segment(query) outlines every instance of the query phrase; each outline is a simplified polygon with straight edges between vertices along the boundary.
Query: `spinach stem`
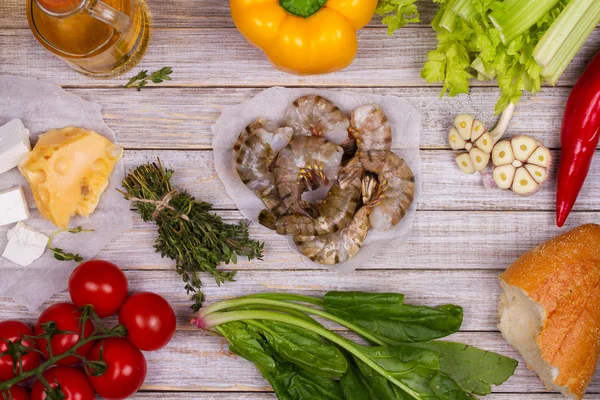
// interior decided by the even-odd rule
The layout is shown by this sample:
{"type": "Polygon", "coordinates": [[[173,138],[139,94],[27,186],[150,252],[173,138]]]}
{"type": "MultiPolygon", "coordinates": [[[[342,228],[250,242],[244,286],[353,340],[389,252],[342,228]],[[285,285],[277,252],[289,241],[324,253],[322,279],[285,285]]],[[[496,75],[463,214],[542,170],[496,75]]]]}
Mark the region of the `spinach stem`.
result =
{"type": "Polygon", "coordinates": [[[275,300],[290,301],[295,301],[313,304],[321,307],[323,303],[323,299],[318,298],[310,296],[302,295],[291,294],[279,293],[258,293],[260,294],[255,294],[238,297],[241,298],[259,298],[275,300]]]}
{"type": "Polygon", "coordinates": [[[202,319],[215,312],[235,307],[252,306],[257,305],[268,306],[276,311],[282,309],[286,309],[298,311],[311,315],[315,315],[329,320],[347,328],[353,331],[364,338],[374,343],[381,345],[387,344],[367,330],[344,319],[318,309],[294,303],[290,303],[282,301],[263,298],[243,298],[232,300],[226,300],[214,304],[201,310],[199,316],[202,319]]]}
{"type": "Polygon", "coordinates": [[[391,375],[365,354],[353,343],[339,335],[327,329],[290,315],[276,312],[251,310],[249,311],[244,311],[224,312],[214,313],[203,318],[199,322],[202,328],[205,329],[231,322],[251,320],[269,320],[282,322],[302,328],[317,334],[338,345],[366,364],[372,369],[406,392],[414,398],[419,399],[420,395],[409,387],[391,375]]]}

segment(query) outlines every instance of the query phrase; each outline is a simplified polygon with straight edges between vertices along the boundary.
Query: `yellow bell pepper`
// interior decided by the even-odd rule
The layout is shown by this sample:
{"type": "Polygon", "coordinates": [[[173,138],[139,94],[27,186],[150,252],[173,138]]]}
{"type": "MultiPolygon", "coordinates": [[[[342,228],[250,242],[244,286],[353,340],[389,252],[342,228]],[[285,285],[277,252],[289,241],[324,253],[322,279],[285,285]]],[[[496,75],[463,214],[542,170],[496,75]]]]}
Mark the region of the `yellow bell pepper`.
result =
{"type": "Polygon", "coordinates": [[[373,16],[378,0],[230,0],[231,13],[236,26],[249,42],[263,50],[274,66],[283,71],[302,75],[326,73],[340,70],[348,66],[356,56],[358,44],[356,31],[365,26],[373,16]]]}

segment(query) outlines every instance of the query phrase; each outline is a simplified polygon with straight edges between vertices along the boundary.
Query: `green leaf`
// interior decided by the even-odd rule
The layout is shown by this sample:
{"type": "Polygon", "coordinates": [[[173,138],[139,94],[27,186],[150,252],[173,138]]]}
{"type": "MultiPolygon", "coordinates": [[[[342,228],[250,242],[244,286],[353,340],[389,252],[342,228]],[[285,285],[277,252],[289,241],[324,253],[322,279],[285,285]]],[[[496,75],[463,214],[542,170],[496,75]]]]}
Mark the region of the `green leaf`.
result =
{"type": "Polygon", "coordinates": [[[405,26],[410,23],[415,23],[420,21],[419,14],[416,3],[415,5],[416,0],[379,0],[375,13],[383,17],[382,23],[388,26],[388,34],[391,35],[397,30],[405,26]]]}
{"type": "Polygon", "coordinates": [[[274,371],[276,368],[276,362],[270,355],[266,353],[257,336],[253,332],[247,325],[241,322],[232,322],[219,326],[219,331],[229,342],[229,347],[230,351],[250,361],[268,371],[274,371]]]}
{"type": "MultiPolygon", "coordinates": [[[[340,378],[340,384],[345,400],[379,400],[373,389],[369,385],[366,377],[362,375],[362,374],[358,367],[352,358],[348,360],[348,368],[345,374],[340,378]]],[[[387,380],[378,374],[380,378],[387,382],[387,380]]]]}
{"type": "Polygon", "coordinates": [[[447,336],[458,331],[462,323],[463,311],[461,307],[452,305],[445,305],[435,308],[402,304],[403,296],[396,294],[374,294],[355,292],[333,292],[325,295],[323,305],[330,313],[347,320],[368,330],[387,344],[395,345],[397,344],[426,341],[447,336]]]}
{"type": "Polygon", "coordinates": [[[272,386],[279,400],[345,400],[338,381],[314,375],[302,370],[287,362],[279,362],[275,371],[267,371],[260,368],[259,369],[263,375],[272,386]]]}
{"type": "Polygon", "coordinates": [[[433,342],[421,343],[411,345],[419,348],[434,351],[439,354],[440,370],[454,379],[456,382],[465,392],[478,395],[486,395],[491,393],[491,385],[500,385],[506,381],[514,372],[518,364],[516,360],[501,355],[496,353],[490,352],[460,343],[439,341],[431,341],[433,342]]]}
{"type": "Polygon", "coordinates": [[[305,18],[307,18],[311,16],[320,10],[325,4],[328,0],[280,0],[279,2],[280,6],[286,10],[290,14],[305,18]]]}
{"type": "Polygon", "coordinates": [[[325,342],[319,335],[302,328],[296,327],[283,323],[275,321],[262,321],[259,323],[252,321],[251,325],[258,328],[267,341],[280,356],[287,361],[294,364],[303,369],[317,375],[327,377],[341,377],[346,371],[348,366],[345,357],[336,347],[325,342]]]}
{"type": "Polygon", "coordinates": [[[470,400],[470,396],[462,390],[458,384],[449,376],[439,371],[440,363],[438,353],[412,346],[356,346],[373,361],[386,371],[386,378],[393,378],[409,388],[414,393],[407,393],[420,399],[453,400],[470,400]]]}

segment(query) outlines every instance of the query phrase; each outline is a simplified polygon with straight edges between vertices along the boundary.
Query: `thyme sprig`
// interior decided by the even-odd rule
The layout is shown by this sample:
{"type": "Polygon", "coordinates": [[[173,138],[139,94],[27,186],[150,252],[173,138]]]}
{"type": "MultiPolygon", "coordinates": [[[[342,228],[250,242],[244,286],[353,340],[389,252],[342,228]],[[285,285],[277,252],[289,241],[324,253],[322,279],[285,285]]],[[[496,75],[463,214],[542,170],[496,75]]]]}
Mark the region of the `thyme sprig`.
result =
{"type": "Polygon", "coordinates": [[[78,349],[90,343],[108,338],[127,336],[127,330],[122,324],[112,328],[106,328],[102,323],[91,306],[86,306],[81,309],[79,332],[62,331],[58,329],[54,321],[49,321],[41,325],[44,332],[38,336],[26,336],[13,342],[8,340],[7,351],[0,353],[0,358],[10,355],[13,359],[15,377],[7,381],[0,382],[0,400],[11,400],[12,396],[8,390],[13,386],[32,377],[39,379],[46,389],[46,400],[62,400],[66,397],[59,385],[53,389],[42,375],[44,371],[61,360],[68,357],[75,357],[81,360],[86,367],[96,376],[100,375],[106,371],[106,365],[100,354],[100,361],[90,361],[76,353],[78,349]],[[36,368],[29,371],[22,371],[22,357],[32,351],[36,352],[44,356],[42,352],[34,347],[29,347],[22,344],[23,339],[30,341],[38,339],[45,339],[48,358],[36,368]],[[51,339],[58,334],[79,334],[79,341],[71,348],[62,354],[54,355],[51,346],[51,339]],[[85,327],[88,320],[93,320],[95,327],[94,331],[89,336],[85,337],[85,327]]]}
{"type": "Polygon", "coordinates": [[[234,224],[225,223],[221,217],[211,212],[213,206],[207,202],[199,201],[183,190],[174,189],[170,181],[174,171],[164,168],[159,159],[157,162],[139,166],[124,179],[123,186],[126,191],[119,191],[132,201],[145,222],[154,221],[158,228],[158,235],[154,247],[161,256],[175,260],[177,273],[182,276],[187,293],[192,295],[193,304],[192,308],[195,312],[201,307],[203,296],[201,290],[202,284],[199,274],[204,271],[212,275],[218,285],[225,282],[234,281],[235,271],[224,271],[217,268],[221,264],[237,263],[238,256],[246,256],[249,260],[262,258],[264,244],[249,238],[248,223],[244,221],[234,224]]]}
{"type": "Polygon", "coordinates": [[[56,247],[52,247],[52,239],[59,234],[66,232],[74,234],[82,232],[94,232],[94,230],[86,229],[81,226],[74,228],[68,228],[59,230],[53,233],[49,238],[47,244],[48,249],[52,251],[56,260],[63,261],[68,261],[83,262],[83,257],[79,253],[75,254],[71,253],[65,253],[63,249],[56,247]]]}
{"type": "Polygon", "coordinates": [[[170,74],[173,72],[171,67],[164,67],[154,72],[150,75],[148,75],[148,70],[143,70],[135,76],[131,78],[125,86],[127,88],[135,88],[139,91],[144,87],[151,81],[155,84],[159,84],[167,80],[171,80],[170,74]]]}

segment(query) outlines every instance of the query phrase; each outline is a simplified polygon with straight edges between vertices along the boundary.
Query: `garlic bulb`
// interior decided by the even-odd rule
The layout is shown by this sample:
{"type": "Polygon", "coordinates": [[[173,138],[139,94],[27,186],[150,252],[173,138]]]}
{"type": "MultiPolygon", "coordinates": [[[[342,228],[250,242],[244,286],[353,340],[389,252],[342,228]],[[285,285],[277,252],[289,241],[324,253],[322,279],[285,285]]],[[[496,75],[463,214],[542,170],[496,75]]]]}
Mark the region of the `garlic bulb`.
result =
{"type": "Polygon", "coordinates": [[[533,138],[525,136],[519,136],[508,140],[504,140],[497,143],[492,150],[493,176],[494,181],[499,188],[513,191],[514,193],[525,196],[531,195],[538,191],[542,184],[547,181],[552,159],[549,149],[543,146],[533,138]]]}
{"type": "Polygon", "coordinates": [[[450,145],[453,150],[466,150],[466,153],[462,153],[456,157],[456,162],[461,171],[467,174],[472,174],[476,172],[481,171],[488,165],[494,142],[491,136],[486,130],[485,125],[480,121],[467,114],[463,114],[456,117],[454,123],[454,127],[450,129],[448,137],[450,145]]]}

